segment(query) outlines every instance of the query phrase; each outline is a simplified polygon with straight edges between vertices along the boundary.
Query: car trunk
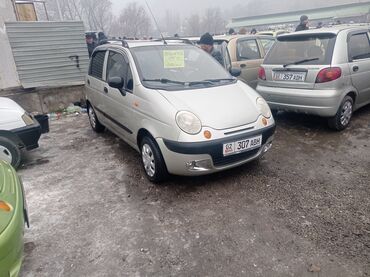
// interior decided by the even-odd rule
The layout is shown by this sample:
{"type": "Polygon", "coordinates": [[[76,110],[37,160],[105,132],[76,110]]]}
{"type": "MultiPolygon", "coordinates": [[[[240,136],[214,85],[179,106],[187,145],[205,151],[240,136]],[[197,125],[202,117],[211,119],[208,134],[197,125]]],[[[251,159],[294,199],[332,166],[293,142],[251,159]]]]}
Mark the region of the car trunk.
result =
{"type": "Polygon", "coordinates": [[[336,38],[336,35],[332,33],[311,33],[307,34],[303,33],[296,33],[298,34],[279,37],[277,42],[272,48],[266,57],[263,66],[266,76],[266,81],[263,82],[264,85],[277,87],[303,89],[314,89],[316,84],[316,79],[319,72],[325,68],[330,67],[336,38]]]}

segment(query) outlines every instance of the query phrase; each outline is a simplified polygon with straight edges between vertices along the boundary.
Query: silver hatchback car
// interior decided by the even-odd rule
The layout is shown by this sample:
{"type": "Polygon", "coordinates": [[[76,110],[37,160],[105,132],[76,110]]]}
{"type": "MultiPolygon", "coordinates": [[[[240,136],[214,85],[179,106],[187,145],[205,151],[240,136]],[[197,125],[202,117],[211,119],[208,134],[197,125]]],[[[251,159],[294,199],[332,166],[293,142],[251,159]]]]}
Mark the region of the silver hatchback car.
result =
{"type": "MultiPolygon", "coordinates": [[[[98,132],[104,131],[105,127],[112,131],[134,148],[141,153],[143,167],[150,181],[157,182],[164,180],[169,173],[179,175],[199,175],[211,173],[234,167],[259,158],[270,149],[275,128],[275,123],[268,105],[253,89],[235,78],[207,53],[197,47],[177,41],[130,41],[102,45],[95,49],[91,59],[89,71],[86,82],[88,113],[92,128],[98,132]]],[[[237,76],[238,70],[233,71],[237,76]]]]}
{"type": "Polygon", "coordinates": [[[320,29],[300,32],[279,36],[275,44],[266,57],[259,71],[259,83],[256,89],[267,101],[273,111],[280,110],[291,111],[316,115],[328,118],[329,127],[338,130],[343,130],[348,126],[353,112],[363,106],[370,103],[370,57],[369,26],[342,26],[328,29],[320,29]]]}

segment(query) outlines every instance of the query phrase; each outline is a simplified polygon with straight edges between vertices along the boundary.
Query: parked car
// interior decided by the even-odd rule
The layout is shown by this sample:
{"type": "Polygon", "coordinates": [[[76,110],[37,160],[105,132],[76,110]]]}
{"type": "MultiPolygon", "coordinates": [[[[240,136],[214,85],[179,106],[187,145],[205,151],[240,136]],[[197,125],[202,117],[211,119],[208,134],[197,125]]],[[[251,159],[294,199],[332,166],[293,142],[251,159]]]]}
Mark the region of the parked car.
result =
{"type": "Polygon", "coordinates": [[[338,130],[343,130],[349,125],[353,112],[363,106],[370,103],[370,58],[369,27],[353,26],[342,26],[333,28],[312,30],[279,36],[276,43],[268,54],[259,72],[259,83],[257,90],[267,101],[273,110],[284,110],[317,115],[328,118],[329,127],[338,130]]]}
{"type": "Polygon", "coordinates": [[[21,267],[23,252],[23,236],[25,221],[29,226],[26,201],[22,183],[15,171],[10,164],[0,160],[0,242],[0,276],[14,277],[18,276],[21,267]]]}
{"type": "Polygon", "coordinates": [[[253,88],[256,88],[258,80],[258,72],[259,68],[262,63],[265,56],[269,50],[275,42],[275,38],[268,36],[246,35],[237,35],[233,36],[218,36],[214,39],[222,39],[228,42],[228,50],[231,60],[231,68],[241,68],[241,74],[239,79],[244,81],[253,88]]]}
{"type": "Polygon", "coordinates": [[[276,37],[280,35],[290,33],[289,31],[285,30],[270,30],[268,31],[262,31],[257,33],[257,35],[261,35],[268,36],[276,37]]]}
{"type": "Polygon", "coordinates": [[[10,163],[13,167],[17,168],[20,164],[22,158],[21,149],[31,150],[39,147],[38,142],[42,132],[39,122],[34,117],[28,113],[14,101],[5,97],[0,97],[0,160],[4,160],[10,163]]]}
{"type": "Polygon", "coordinates": [[[193,176],[207,174],[231,168],[259,158],[271,148],[275,127],[275,123],[267,103],[250,87],[234,78],[212,57],[196,46],[177,41],[126,41],[121,44],[105,44],[94,50],[86,82],[88,113],[92,129],[101,133],[106,127],[125,141],[140,153],[143,167],[146,175],[151,182],[164,181],[169,174],[193,176]]]}

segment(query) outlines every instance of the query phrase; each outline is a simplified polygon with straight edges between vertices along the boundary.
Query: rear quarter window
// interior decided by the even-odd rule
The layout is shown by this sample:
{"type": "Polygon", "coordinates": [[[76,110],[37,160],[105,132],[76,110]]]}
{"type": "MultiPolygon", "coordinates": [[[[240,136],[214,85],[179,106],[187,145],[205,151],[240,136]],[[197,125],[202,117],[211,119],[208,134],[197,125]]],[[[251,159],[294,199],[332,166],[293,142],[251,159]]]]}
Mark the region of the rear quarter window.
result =
{"type": "Polygon", "coordinates": [[[99,52],[94,52],[90,62],[89,75],[95,77],[102,80],[104,62],[105,58],[106,51],[97,51],[99,52]]]}
{"type": "Polygon", "coordinates": [[[310,65],[329,65],[331,63],[336,37],[334,34],[311,34],[309,35],[303,35],[279,37],[277,41],[270,50],[264,61],[265,64],[282,64],[292,63],[303,60],[316,59],[305,63],[304,64],[310,65]]]}

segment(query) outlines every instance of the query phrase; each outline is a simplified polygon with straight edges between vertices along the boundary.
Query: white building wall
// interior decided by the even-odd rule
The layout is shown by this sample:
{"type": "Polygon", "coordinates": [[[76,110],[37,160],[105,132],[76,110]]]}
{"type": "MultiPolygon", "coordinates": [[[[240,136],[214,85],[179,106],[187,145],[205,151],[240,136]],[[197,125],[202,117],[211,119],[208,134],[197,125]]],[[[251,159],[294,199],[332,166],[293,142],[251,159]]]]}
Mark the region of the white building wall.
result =
{"type": "Polygon", "coordinates": [[[5,22],[16,21],[16,18],[11,0],[0,0],[0,90],[20,86],[20,84],[13,56],[8,39],[5,28],[5,22]]]}

